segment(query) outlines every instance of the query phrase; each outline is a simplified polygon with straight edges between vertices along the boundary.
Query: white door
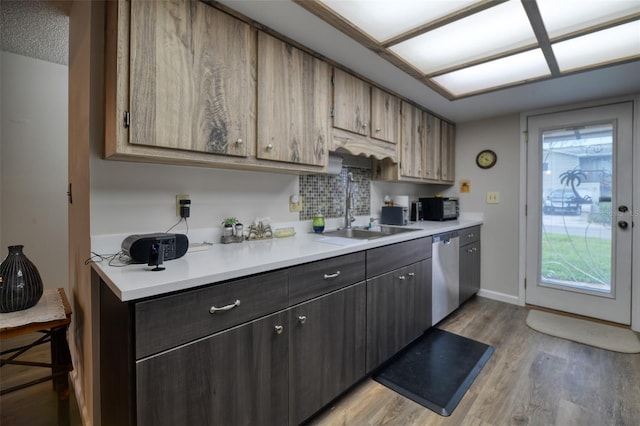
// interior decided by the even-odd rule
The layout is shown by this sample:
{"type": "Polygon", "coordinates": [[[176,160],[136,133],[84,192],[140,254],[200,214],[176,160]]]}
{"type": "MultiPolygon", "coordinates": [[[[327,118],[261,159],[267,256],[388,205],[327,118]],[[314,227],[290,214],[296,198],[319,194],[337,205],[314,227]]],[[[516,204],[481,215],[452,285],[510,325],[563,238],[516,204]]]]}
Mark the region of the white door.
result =
{"type": "Polygon", "coordinates": [[[528,142],[527,147],[527,236],[526,303],[623,324],[630,324],[631,302],[632,192],[632,129],[633,105],[630,101],[608,105],[527,117],[528,142]]]}

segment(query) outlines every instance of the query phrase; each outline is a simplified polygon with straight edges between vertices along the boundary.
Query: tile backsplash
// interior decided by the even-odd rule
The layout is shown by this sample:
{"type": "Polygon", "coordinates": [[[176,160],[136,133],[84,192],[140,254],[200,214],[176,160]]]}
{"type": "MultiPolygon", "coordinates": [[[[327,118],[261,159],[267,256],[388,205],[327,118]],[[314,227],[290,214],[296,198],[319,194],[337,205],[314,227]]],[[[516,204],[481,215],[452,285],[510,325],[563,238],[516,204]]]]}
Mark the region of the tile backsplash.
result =
{"type": "Polygon", "coordinates": [[[371,170],[366,168],[343,166],[339,175],[303,175],[299,177],[299,189],[303,206],[299,216],[300,220],[311,220],[319,209],[326,218],[336,218],[345,216],[345,206],[347,173],[352,172],[354,180],[352,187],[354,196],[353,201],[354,215],[370,215],[371,193],[371,170]]]}

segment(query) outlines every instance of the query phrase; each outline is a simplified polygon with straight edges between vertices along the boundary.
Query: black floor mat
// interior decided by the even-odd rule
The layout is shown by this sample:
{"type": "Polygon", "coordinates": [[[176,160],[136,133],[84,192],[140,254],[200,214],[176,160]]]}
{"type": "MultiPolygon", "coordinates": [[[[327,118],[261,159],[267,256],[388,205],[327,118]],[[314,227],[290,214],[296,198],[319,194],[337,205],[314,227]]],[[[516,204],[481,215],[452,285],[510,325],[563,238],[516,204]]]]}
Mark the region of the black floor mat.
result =
{"type": "Polygon", "coordinates": [[[449,416],[462,398],[495,349],[485,344],[432,327],[373,377],[377,381],[404,396],[443,416],[449,416]]]}

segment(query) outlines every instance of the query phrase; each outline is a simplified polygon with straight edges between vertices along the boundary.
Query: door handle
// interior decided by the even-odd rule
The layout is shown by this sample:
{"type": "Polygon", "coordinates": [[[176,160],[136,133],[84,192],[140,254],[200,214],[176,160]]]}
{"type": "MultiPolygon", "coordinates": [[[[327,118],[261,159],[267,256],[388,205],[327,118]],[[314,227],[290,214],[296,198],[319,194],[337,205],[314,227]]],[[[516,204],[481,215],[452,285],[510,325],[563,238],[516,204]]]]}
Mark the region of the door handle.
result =
{"type": "Polygon", "coordinates": [[[619,228],[623,229],[627,229],[628,227],[628,223],[625,221],[619,221],[618,224],[619,228]]]}
{"type": "Polygon", "coordinates": [[[622,213],[624,213],[628,211],[628,207],[624,205],[622,205],[618,207],[618,211],[622,213]]]}

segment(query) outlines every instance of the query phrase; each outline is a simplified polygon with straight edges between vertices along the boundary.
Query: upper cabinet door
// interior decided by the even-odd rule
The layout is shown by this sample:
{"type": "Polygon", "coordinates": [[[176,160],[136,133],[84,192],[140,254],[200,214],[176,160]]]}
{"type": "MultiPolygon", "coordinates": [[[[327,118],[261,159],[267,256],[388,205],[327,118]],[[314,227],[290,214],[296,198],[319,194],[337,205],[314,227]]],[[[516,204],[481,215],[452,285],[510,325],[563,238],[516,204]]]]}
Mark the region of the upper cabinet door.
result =
{"type": "Polygon", "coordinates": [[[426,144],[423,156],[424,178],[432,180],[439,180],[441,176],[440,177],[441,154],[440,156],[441,144],[441,120],[433,115],[426,113],[426,144]]]}
{"type": "Polygon", "coordinates": [[[425,144],[424,119],[424,115],[423,111],[406,102],[402,102],[402,120],[401,155],[401,175],[407,177],[422,178],[422,160],[425,144]]]}
{"type": "Polygon", "coordinates": [[[328,143],[330,123],[330,68],[328,64],[298,49],[267,34],[258,32],[258,144],[256,154],[258,158],[292,163],[323,166],[328,163],[328,143]]]}
{"type": "Polygon", "coordinates": [[[246,24],[199,1],[168,0],[164,1],[147,1],[131,0],[130,61],[130,143],[217,154],[247,156],[255,141],[256,90],[255,85],[255,32],[246,24]]]}
{"type": "Polygon", "coordinates": [[[399,98],[379,89],[376,87],[371,87],[371,128],[370,133],[371,137],[391,143],[398,143],[400,136],[400,108],[401,102],[399,98]]]}
{"type": "Polygon", "coordinates": [[[365,82],[337,68],[334,68],[334,108],[333,127],[338,128],[366,136],[369,136],[369,122],[371,115],[370,85],[365,82]]]}
{"type": "Polygon", "coordinates": [[[441,125],[441,180],[445,182],[454,182],[455,176],[455,126],[442,120],[441,125]]]}

